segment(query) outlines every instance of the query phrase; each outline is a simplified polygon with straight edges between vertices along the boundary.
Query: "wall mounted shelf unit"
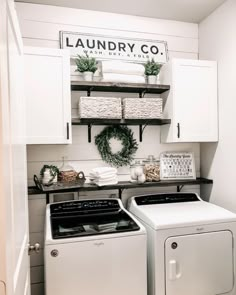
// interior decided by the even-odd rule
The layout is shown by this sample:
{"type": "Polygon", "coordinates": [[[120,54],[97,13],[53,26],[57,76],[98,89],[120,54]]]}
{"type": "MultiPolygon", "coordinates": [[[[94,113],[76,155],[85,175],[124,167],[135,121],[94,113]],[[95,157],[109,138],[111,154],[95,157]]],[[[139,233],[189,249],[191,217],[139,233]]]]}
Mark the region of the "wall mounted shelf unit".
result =
{"type": "MultiPolygon", "coordinates": [[[[78,81],[74,82],[71,82],[71,91],[87,91],[87,96],[91,96],[91,91],[112,92],[138,93],[140,98],[143,97],[146,93],[153,94],[160,94],[170,90],[170,85],[151,84],[129,83],[124,83],[102,82],[97,82],[93,81],[89,82],[83,81],[78,81]]],[[[72,125],[88,125],[88,142],[91,142],[91,133],[92,125],[132,125],[139,126],[139,141],[142,142],[143,134],[144,130],[147,125],[163,125],[172,123],[170,119],[123,119],[119,120],[115,119],[72,119],[72,125]]]]}
{"type": "Polygon", "coordinates": [[[76,82],[71,82],[71,90],[74,91],[87,91],[87,96],[90,96],[91,92],[91,91],[108,92],[116,92],[135,93],[139,93],[139,96],[142,97],[147,93],[154,94],[160,94],[170,90],[170,86],[168,85],[155,84],[137,83],[125,83],[103,82],[99,82],[93,81],[89,82],[83,81],[74,81],[76,82]]]}
{"type": "Polygon", "coordinates": [[[168,119],[148,119],[150,120],[144,119],[123,119],[119,120],[115,119],[73,119],[72,121],[72,125],[87,125],[88,127],[88,142],[91,142],[91,130],[93,125],[129,125],[134,126],[139,125],[139,141],[142,142],[143,134],[144,130],[147,125],[161,125],[170,124],[172,120],[168,119]]]}
{"type": "Polygon", "coordinates": [[[46,194],[46,202],[49,203],[49,195],[52,193],[75,192],[90,191],[115,190],[118,190],[119,199],[120,197],[121,199],[123,190],[128,189],[136,188],[161,187],[166,187],[173,186],[177,187],[177,191],[180,192],[184,185],[188,185],[211,184],[213,184],[213,180],[204,178],[198,178],[191,180],[168,180],[156,182],[146,182],[142,184],[132,183],[128,181],[121,181],[114,185],[101,186],[101,187],[91,183],[84,183],[82,184],[79,182],[65,184],[59,183],[49,186],[44,186],[40,189],[36,187],[28,187],[28,195],[42,194],[46,194]]]}

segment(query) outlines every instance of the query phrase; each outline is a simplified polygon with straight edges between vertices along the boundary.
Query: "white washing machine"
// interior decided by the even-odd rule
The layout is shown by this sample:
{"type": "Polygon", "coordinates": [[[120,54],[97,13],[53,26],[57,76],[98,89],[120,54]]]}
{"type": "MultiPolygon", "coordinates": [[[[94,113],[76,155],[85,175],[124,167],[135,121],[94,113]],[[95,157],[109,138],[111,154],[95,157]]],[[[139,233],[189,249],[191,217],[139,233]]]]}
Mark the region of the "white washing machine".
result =
{"type": "Polygon", "coordinates": [[[133,294],[138,295],[147,295],[146,234],[146,229],[128,212],[124,208],[121,201],[117,199],[100,199],[98,200],[86,200],[55,203],[47,205],[46,214],[45,247],[44,251],[45,267],[45,277],[46,295],[129,295],[133,294]]]}
{"type": "Polygon", "coordinates": [[[234,245],[234,240],[236,236],[236,215],[231,212],[213,204],[201,200],[197,194],[189,193],[169,193],[165,194],[158,194],[133,197],[129,203],[129,209],[143,224],[146,228],[147,232],[148,258],[148,295],[199,295],[236,294],[235,281],[235,261],[236,253],[234,245]]]}

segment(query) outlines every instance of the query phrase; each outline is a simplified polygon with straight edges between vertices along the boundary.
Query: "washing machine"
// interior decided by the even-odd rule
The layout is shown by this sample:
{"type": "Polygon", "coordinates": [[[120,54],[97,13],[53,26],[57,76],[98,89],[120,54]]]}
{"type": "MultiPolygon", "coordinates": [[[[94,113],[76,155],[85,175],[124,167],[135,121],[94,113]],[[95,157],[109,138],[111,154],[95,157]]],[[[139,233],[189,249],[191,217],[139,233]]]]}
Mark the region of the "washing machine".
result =
{"type": "Polygon", "coordinates": [[[129,205],[129,210],[145,227],[147,231],[148,263],[148,295],[199,295],[236,294],[235,283],[235,259],[236,255],[235,251],[234,242],[236,235],[236,215],[231,212],[213,204],[203,201],[196,193],[168,193],[164,194],[144,195],[131,198],[129,205]]]}
{"type": "Polygon", "coordinates": [[[44,256],[45,264],[45,287],[46,295],[111,295],[147,295],[147,280],[146,231],[142,224],[133,217],[123,206],[121,200],[117,199],[97,199],[95,200],[81,200],[48,204],[46,209],[45,242],[44,256]]]}

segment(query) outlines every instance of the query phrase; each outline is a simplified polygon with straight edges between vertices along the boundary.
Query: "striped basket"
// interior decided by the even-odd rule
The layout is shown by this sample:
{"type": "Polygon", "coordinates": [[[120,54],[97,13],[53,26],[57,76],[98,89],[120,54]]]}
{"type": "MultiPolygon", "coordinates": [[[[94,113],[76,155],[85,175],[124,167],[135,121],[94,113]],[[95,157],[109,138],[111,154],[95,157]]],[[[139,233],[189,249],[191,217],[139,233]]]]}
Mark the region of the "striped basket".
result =
{"type": "Polygon", "coordinates": [[[123,101],[123,117],[126,119],[155,119],[162,118],[163,101],[162,98],[124,98],[123,101]]]}
{"type": "Polygon", "coordinates": [[[93,118],[104,119],[108,118],[113,119],[121,119],[122,117],[122,113],[121,98],[111,97],[80,97],[79,102],[79,118],[93,118]]]}

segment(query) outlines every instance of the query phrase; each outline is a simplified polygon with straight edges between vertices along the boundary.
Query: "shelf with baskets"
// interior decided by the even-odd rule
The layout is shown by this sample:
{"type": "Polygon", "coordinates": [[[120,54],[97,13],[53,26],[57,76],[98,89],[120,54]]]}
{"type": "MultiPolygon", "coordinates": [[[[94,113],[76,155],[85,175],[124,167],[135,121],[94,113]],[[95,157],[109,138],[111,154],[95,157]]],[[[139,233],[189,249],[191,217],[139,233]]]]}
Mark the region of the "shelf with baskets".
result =
{"type": "MultiPolygon", "coordinates": [[[[93,82],[77,81],[71,83],[71,91],[87,91],[87,97],[89,98],[91,94],[91,91],[112,92],[138,93],[140,98],[143,98],[146,93],[153,94],[160,94],[170,90],[170,86],[168,85],[147,84],[127,83],[98,82],[93,82]]],[[[161,125],[170,124],[172,120],[168,119],[156,118],[157,119],[146,118],[142,118],[138,119],[134,118],[113,119],[107,118],[83,118],[79,119],[77,118],[72,120],[72,125],[88,125],[88,142],[91,142],[91,130],[93,125],[133,125],[139,126],[139,139],[142,143],[144,129],[148,125],[161,125]]]]}
{"type": "Polygon", "coordinates": [[[91,91],[108,92],[116,92],[135,93],[139,93],[139,97],[143,97],[143,95],[147,93],[154,94],[160,94],[170,90],[170,86],[168,85],[155,84],[137,83],[126,83],[104,82],[98,82],[94,81],[90,82],[82,81],[73,81],[75,82],[71,82],[71,90],[74,91],[87,91],[87,96],[90,96],[91,92],[91,91]]]}

